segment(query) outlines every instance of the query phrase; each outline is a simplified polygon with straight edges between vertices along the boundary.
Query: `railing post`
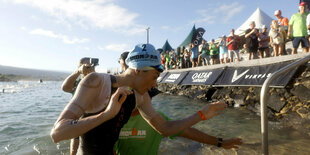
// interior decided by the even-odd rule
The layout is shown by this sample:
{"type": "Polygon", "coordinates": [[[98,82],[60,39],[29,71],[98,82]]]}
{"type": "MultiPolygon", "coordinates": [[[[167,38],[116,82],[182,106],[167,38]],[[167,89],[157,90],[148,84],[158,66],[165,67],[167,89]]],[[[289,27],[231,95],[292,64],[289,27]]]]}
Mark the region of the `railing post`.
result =
{"type": "Polygon", "coordinates": [[[274,73],[269,77],[266,79],[261,89],[260,99],[261,113],[261,125],[262,143],[262,154],[267,155],[269,154],[268,149],[268,127],[267,110],[266,112],[267,106],[267,99],[266,94],[268,93],[268,89],[271,82],[276,78],[281,75],[290,71],[296,67],[297,67],[309,61],[310,59],[310,55],[309,55],[304,58],[298,60],[282,68],[278,71],[274,73]]]}

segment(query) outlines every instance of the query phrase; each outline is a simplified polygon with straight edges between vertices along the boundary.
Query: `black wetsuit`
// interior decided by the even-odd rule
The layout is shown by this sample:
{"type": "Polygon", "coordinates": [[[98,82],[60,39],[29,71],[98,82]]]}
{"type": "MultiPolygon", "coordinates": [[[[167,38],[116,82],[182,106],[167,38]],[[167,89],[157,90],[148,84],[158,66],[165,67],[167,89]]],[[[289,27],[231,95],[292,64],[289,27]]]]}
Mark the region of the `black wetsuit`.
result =
{"type": "MultiPolygon", "coordinates": [[[[128,95],[121,108],[119,113],[112,119],[107,121],[91,130],[81,136],[80,137],[80,148],[84,155],[113,155],[113,149],[114,145],[118,139],[121,128],[127,123],[131,115],[132,111],[135,107],[136,106],[135,95],[133,94],[129,94],[131,95],[128,95]]],[[[153,88],[152,90],[148,92],[151,97],[155,96],[161,92],[157,89],[153,88]]],[[[89,114],[85,114],[81,117],[83,118],[98,114],[103,111],[105,110],[105,109],[101,111],[96,113],[89,114]]],[[[113,94],[116,90],[116,88],[112,88],[111,94],[113,94]]],[[[113,75],[111,78],[112,84],[115,83],[113,75]]]]}
{"type": "MultiPolygon", "coordinates": [[[[113,154],[113,148],[115,143],[118,139],[120,131],[123,126],[129,119],[133,109],[135,108],[135,94],[130,94],[132,95],[128,95],[124,103],[123,103],[119,113],[113,118],[94,128],[81,136],[80,137],[80,146],[81,152],[86,155],[108,155],[113,154]]],[[[85,114],[81,117],[83,118],[98,114],[106,109],[103,109],[103,110],[97,113],[85,114]]],[[[111,95],[115,92],[116,88],[114,88],[113,87],[111,95]]],[[[114,82],[111,76],[111,80],[113,84],[114,82]]]]}

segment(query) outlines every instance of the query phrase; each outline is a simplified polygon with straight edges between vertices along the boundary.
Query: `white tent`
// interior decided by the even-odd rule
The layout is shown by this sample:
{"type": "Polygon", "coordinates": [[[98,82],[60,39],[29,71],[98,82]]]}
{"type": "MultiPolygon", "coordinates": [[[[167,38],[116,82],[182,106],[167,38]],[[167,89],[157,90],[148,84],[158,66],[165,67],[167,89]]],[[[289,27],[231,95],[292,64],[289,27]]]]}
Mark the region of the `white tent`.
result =
{"type": "Polygon", "coordinates": [[[257,28],[261,29],[263,25],[267,25],[266,26],[270,31],[270,27],[271,21],[275,19],[273,19],[264,12],[258,8],[257,8],[255,12],[241,25],[237,30],[236,28],[235,34],[238,35],[243,35],[248,28],[251,21],[255,21],[256,28],[257,28]]]}

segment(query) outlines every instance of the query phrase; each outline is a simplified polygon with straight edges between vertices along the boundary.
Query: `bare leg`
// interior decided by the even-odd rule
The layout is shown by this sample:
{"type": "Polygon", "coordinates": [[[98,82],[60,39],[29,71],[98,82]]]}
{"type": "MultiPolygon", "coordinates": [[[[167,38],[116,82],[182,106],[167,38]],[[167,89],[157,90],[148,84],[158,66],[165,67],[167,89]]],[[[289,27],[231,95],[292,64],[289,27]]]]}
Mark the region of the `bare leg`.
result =
{"type": "Polygon", "coordinates": [[[77,138],[73,138],[75,139],[71,139],[70,150],[70,155],[76,155],[78,149],[79,143],[79,139],[77,138]]]}
{"type": "Polygon", "coordinates": [[[292,54],[297,54],[297,48],[293,48],[292,54]]]}

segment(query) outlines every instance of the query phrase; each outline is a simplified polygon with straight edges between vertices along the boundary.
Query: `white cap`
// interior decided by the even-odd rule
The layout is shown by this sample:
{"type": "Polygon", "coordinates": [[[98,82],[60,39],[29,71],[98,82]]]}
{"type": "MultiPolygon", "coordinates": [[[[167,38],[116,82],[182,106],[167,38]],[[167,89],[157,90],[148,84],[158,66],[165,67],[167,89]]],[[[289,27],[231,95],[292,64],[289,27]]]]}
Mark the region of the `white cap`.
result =
{"type": "Polygon", "coordinates": [[[276,10],[274,13],[275,16],[280,15],[281,15],[281,10],[276,10]]]}
{"type": "Polygon", "coordinates": [[[268,28],[266,26],[266,25],[262,25],[262,29],[268,28]]]}

